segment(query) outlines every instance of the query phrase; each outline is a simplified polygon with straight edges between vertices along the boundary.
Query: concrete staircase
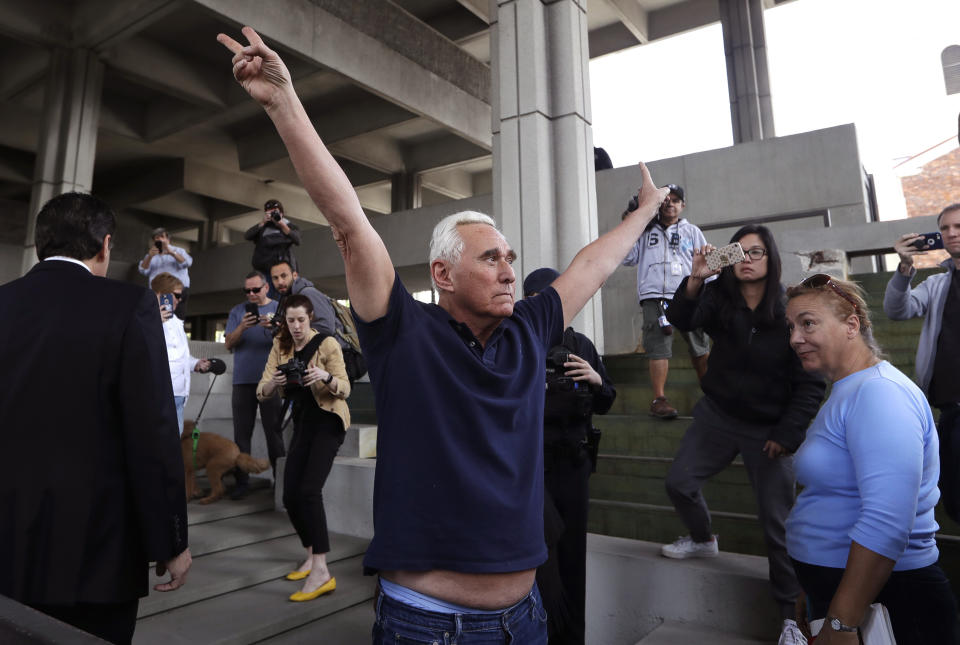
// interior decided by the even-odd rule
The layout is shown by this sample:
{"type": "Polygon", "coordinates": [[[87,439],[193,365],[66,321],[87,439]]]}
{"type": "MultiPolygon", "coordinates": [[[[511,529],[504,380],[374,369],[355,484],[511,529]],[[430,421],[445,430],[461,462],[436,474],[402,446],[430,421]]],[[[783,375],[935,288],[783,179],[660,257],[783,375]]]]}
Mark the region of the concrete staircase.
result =
{"type": "MultiPolygon", "coordinates": [[[[664,489],[664,478],[690,420],[691,409],[701,395],[683,340],[678,337],[675,342],[666,395],[683,416],[670,422],[650,417],[647,413],[652,396],[645,357],[641,355],[605,356],[606,367],[618,390],[618,398],[609,415],[594,417],[594,424],[604,432],[597,473],[591,478],[590,532],[664,544],[687,532],[676,516],[664,489]]],[[[738,460],[705,486],[704,494],[709,503],[723,552],[764,556],[763,536],[756,517],[756,503],[742,463],[738,460]]],[[[877,339],[886,352],[891,363],[912,377],[916,346],[921,325],[920,319],[900,322],[888,320],[882,310],[882,296],[890,273],[854,276],[867,291],[877,339]]],[[[938,536],[942,565],[960,592],[960,528],[938,508],[937,517],[941,530],[938,536]]]]}
{"type": "MultiPolygon", "coordinates": [[[[261,487],[242,501],[222,500],[209,506],[189,505],[189,527],[191,550],[194,560],[186,585],[176,592],[160,593],[154,591],[141,602],[134,643],[141,645],[205,644],[290,643],[316,639],[321,634],[327,643],[360,643],[369,638],[372,616],[373,578],[363,576],[360,562],[369,540],[342,534],[332,533],[329,566],[338,583],[337,591],[313,601],[302,603],[291,603],[286,598],[300,587],[300,583],[283,580],[283,576],[298,565],[305,554],[284,512],[275,511],[272,493],[268,487],[261,487]]],[[[151,586],[160,580],[151,573],[151,586]]]]}
{"type": "MultiPolygon", "coordinates": [[[[338,583],[336,591],[313,601],[292,604],[287,598],[302,585],[282,578],[304,558],[304,551],[271,486],[271,472],[250,478],[251,494],[241,502],[226,498],[207,506],[188,504],[189,540],[194,561],[186,585],[175,593],[152,592],[152,585],[159,581],[151,572],[151,594],[141,601],[134,641],[137,645],[281,643],[322,642],[334,644],[369,643],[373,614],[374,578],[362,575],[362,558],[372,533],[372,483],[375,460],[356,458],[364,421],[375,420],[370,383],[356,383],[349,404],[357,425],[352,425],[340,453],[336,462],[323,492],[332,539],[328,563],[338,583]]],[[[200,357],[218,356],[227,363],[228,372],[214,380],[212,375],[194,375],[184,417],[194,420],[212,383],[201,421],[201,429],[233,439],[231,400],[232,355],[222,353],[223,345],[214,343],[191,343],[191,354],[200,357]]],[[[256,458],[268,458],[261,424],[258,417],[251,452],[256,458]]],[[[200,487],[208,487],[205,477],[199,477],[200,487]]],[[[233,485],[232,476],[225,477],[228,488],[233,485]]],[[[288,444],[291,430],[284,434],[288,444]]]]}

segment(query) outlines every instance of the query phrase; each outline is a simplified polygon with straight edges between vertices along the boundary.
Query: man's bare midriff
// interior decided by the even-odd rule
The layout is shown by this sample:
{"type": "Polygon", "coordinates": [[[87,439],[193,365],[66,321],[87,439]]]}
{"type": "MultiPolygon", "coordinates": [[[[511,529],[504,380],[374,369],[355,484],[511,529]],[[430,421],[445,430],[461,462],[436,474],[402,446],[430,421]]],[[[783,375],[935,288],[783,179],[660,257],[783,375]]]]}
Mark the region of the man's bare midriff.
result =
{"type": "Polygon", "coordinates": [[[444,570],[418,571],[382,571],[379,575],[390,581],[426,595],[451,603],[476,609],[495,611],[507,608],[517,603],[530,593],[535,577],[535,569],[514,572],[482,574],[466,573],[444,570]]]}

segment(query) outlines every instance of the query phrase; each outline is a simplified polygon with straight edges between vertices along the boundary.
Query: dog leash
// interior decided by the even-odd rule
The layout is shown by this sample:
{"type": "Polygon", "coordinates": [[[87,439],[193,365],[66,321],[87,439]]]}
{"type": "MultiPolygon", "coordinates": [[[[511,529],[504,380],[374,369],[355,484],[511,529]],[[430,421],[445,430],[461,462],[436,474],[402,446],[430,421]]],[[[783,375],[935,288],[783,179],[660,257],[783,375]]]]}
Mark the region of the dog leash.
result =
{"type": "Polygon", "coordinates": [[[192,443],[193,463],[194,471],[197,471],[197,452],[200,435],[200,420],[207,401],[218,376],[222,374],[226,371],[226,365],[221,359],[213,358],[208,359],[210,365],[208,371],[213,373],[214,377],[211,382],[196,419],[194,423],[194,428],[192,432],[192,443]]]}

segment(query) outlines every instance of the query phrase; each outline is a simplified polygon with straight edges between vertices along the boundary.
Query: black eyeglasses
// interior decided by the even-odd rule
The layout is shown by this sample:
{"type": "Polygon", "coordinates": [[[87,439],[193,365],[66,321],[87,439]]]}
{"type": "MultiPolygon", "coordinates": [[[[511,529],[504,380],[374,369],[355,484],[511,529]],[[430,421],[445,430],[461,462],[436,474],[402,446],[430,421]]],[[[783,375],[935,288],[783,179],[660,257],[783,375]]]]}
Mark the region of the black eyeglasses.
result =
{"type": "Polygon", "coordinates": [[[253,294],[258,293],[263,289],[265,285],[261,285],[261,286],[254,288],[244,288],[243,291],[246,294],[253,294]]]}
{"type": "Polygon", "coordinates": [[[752,247],[752,248],[744,250],[744,254],[750,258],[755,261],[759,260],[767,254],[767,250],[763,248],[759,247],[752,247]]]}
{"type": "Polygon", "coordinates": [[[838,285],[829,275],[820,273],[811,276],[801,282],[799,286],[813,288],[821,288],[825,286],[829,287],[839,296],[848,302],[853,306],[855,312],[858,316],[861,312],[857,301],[847,292],[838,285]]]}

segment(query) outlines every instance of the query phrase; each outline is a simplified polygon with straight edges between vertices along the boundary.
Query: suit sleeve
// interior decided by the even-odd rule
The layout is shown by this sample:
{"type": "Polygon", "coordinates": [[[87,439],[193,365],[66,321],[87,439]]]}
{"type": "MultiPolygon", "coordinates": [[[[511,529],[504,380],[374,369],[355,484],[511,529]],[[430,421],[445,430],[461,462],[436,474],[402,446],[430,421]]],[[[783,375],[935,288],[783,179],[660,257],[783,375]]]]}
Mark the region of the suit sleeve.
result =
{"type": "Polygon", "coordinates": [[[128,466],[127,475],[145,553],[151,561],[167,561],[187,548],[187,521],[183,465],[170,375],[163,332],[156,310],[156,297],[145,289],[131,316],[123,335],[119,394],[124,450],[128,466]]]}

